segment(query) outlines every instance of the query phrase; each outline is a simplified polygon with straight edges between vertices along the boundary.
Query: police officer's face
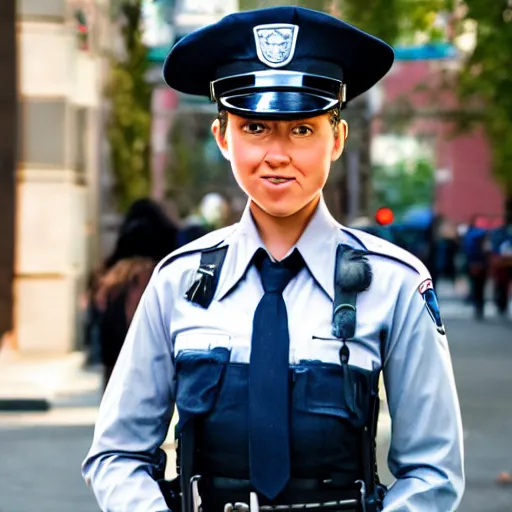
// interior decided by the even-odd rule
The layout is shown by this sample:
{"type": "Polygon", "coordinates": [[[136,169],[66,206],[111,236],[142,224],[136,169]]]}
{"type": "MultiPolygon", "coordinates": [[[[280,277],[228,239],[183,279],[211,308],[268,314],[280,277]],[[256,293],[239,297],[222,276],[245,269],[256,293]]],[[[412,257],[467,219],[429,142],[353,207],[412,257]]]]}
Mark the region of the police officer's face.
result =
{"type": "Polygon", "coordinates": [[[343,122],[339,125],[338,135],[334,133],[328,114],[303,120],[283,121],[253,120],[229,114],[226,132],[222,133],[219,121],[215,121],[212,127],[212,131],[223,154],[230,162],[238,184],[261,210],[275,217],[288,217],[311,205],[316,205],[328,177],[331,163],[339,158],[342,152],[347,133],[347,125],[343,122]]]}

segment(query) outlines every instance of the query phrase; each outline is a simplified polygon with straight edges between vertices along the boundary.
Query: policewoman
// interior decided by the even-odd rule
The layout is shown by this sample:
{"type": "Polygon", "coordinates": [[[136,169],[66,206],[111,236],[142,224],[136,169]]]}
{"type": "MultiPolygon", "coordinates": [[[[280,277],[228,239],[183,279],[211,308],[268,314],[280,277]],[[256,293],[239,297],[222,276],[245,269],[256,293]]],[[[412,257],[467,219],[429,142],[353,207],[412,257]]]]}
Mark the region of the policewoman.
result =
{"type": "Polygon", "coordinates": [[[100,408],[93,443],[82,470],[104,512],[218,511],[275,510],[445,512],[457,509],[464,488],[461,419],[447,341],[430,276],[422,264],[407,252],[374,236],[339,225],[330,214],[321,195],[332,163],[341,156],[349,129],[339,114],[349,102],[381,80],[393,63],[393,51],[387,44],[331,16],[297,7],[280,7],[233,14],[178,41],[163,66],[167,85],[185,93],[207,96],[218,104],[219,114],[212,126],[213,135],[249,202],[238,224],[211,233],[171,254],[156,269],[139,306],[100,408]],[[388,463],[397,481],[387,490],[378,481],[374,447],[378,409],[378,381],[382,371],[393,428],[388,463]],[[162,481],[162,446],[175,405],[179,414],[179,479],[166,486],[162,481]]]}

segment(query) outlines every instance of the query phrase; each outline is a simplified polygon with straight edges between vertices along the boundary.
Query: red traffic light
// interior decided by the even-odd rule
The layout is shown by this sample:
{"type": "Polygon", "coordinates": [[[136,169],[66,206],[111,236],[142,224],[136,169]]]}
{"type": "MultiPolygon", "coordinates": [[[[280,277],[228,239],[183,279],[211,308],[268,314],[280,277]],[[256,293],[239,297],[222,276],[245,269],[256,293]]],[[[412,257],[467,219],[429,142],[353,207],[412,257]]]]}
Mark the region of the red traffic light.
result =
{"type": "Polygon", "coordinates": [[[392,223],[394,219],[394,215],[392,210],[390,208],[386,207],[382,207],[377,210],[375,217],[376,222],[380,225],[388,225],[392,223]]]}

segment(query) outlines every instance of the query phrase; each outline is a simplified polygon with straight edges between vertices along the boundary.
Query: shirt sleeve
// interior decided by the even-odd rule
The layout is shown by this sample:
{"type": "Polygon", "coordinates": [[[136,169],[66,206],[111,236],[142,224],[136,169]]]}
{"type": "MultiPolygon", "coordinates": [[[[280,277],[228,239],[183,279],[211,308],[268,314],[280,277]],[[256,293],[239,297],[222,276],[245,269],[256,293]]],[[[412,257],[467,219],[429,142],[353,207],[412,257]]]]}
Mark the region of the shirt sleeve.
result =
{"type": "Polygon", "coordinates": [[[153,475],[159,459],[159,449],[167,434],[174,406],[174,371],[170,335],[170,320],[165,317],[169,309],[162,304],[164,283],[155,272],[142,297],[135,314],[119,357],[101,403],[91,448],[82,466],[82,472],[86,482],[90,485],[103,512],[158,512],[167,510],[167,506],[153,475]]]}
{"type": "Polygon", "coordinates": [[[389,490],[384,500],[384,512],[448,512],[456,510],[460,502],[464,488],[462,422],[447,339],[436,325],[419,290],[420,279],[413,279],[401,292],[397,301],[387,347],[383,370],[389,410],[392,423],[391,444],[388,459],[388,465],[396,480],[389,490]]]}

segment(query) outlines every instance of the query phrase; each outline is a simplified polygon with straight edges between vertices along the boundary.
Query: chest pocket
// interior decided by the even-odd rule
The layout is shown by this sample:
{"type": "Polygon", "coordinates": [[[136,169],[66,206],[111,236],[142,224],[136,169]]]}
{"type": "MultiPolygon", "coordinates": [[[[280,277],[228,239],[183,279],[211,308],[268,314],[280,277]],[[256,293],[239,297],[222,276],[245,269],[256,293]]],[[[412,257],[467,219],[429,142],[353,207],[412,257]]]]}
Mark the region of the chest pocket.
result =
{"type": "Polygon", "coordinates": [[[223,376],[230,358],[230,350],[225,347],[216,347],[210,350],[194,349],[184,349],[179,351],[175,361],[177,378],[176,393],[176,404],[179,414],[180,429],[192,417],[206,414],[213,410],[218,396],[223,376]]]}
{"type": "Polygon", "coordinates": [[[375,389],[373,382],[376,377],[373,372],[348,365],[340,365],[309,362],[296,367],[294,375],[295,384],[293,394],[294,406],[298,411],[320,415],[334,416],[346,420],[355,428],[361,428],[367,423],[370,410],[370,405],[375,389]]]}
{"type": "Polygon", "coordinates": [[[314,361],[307,361],[294,368],[291,417],[292,441],[292,458],[294,471],[297,477],[307,477],[316,476],[324,478],[329,474],[336,473],[341,481],[341,485],[349,485],[363,477],[363,464],[361,456],[361,442],[364,428],[370,417],[371,384],[372,378],[371,372],[347,365],[337,365],[314,361]]]}

